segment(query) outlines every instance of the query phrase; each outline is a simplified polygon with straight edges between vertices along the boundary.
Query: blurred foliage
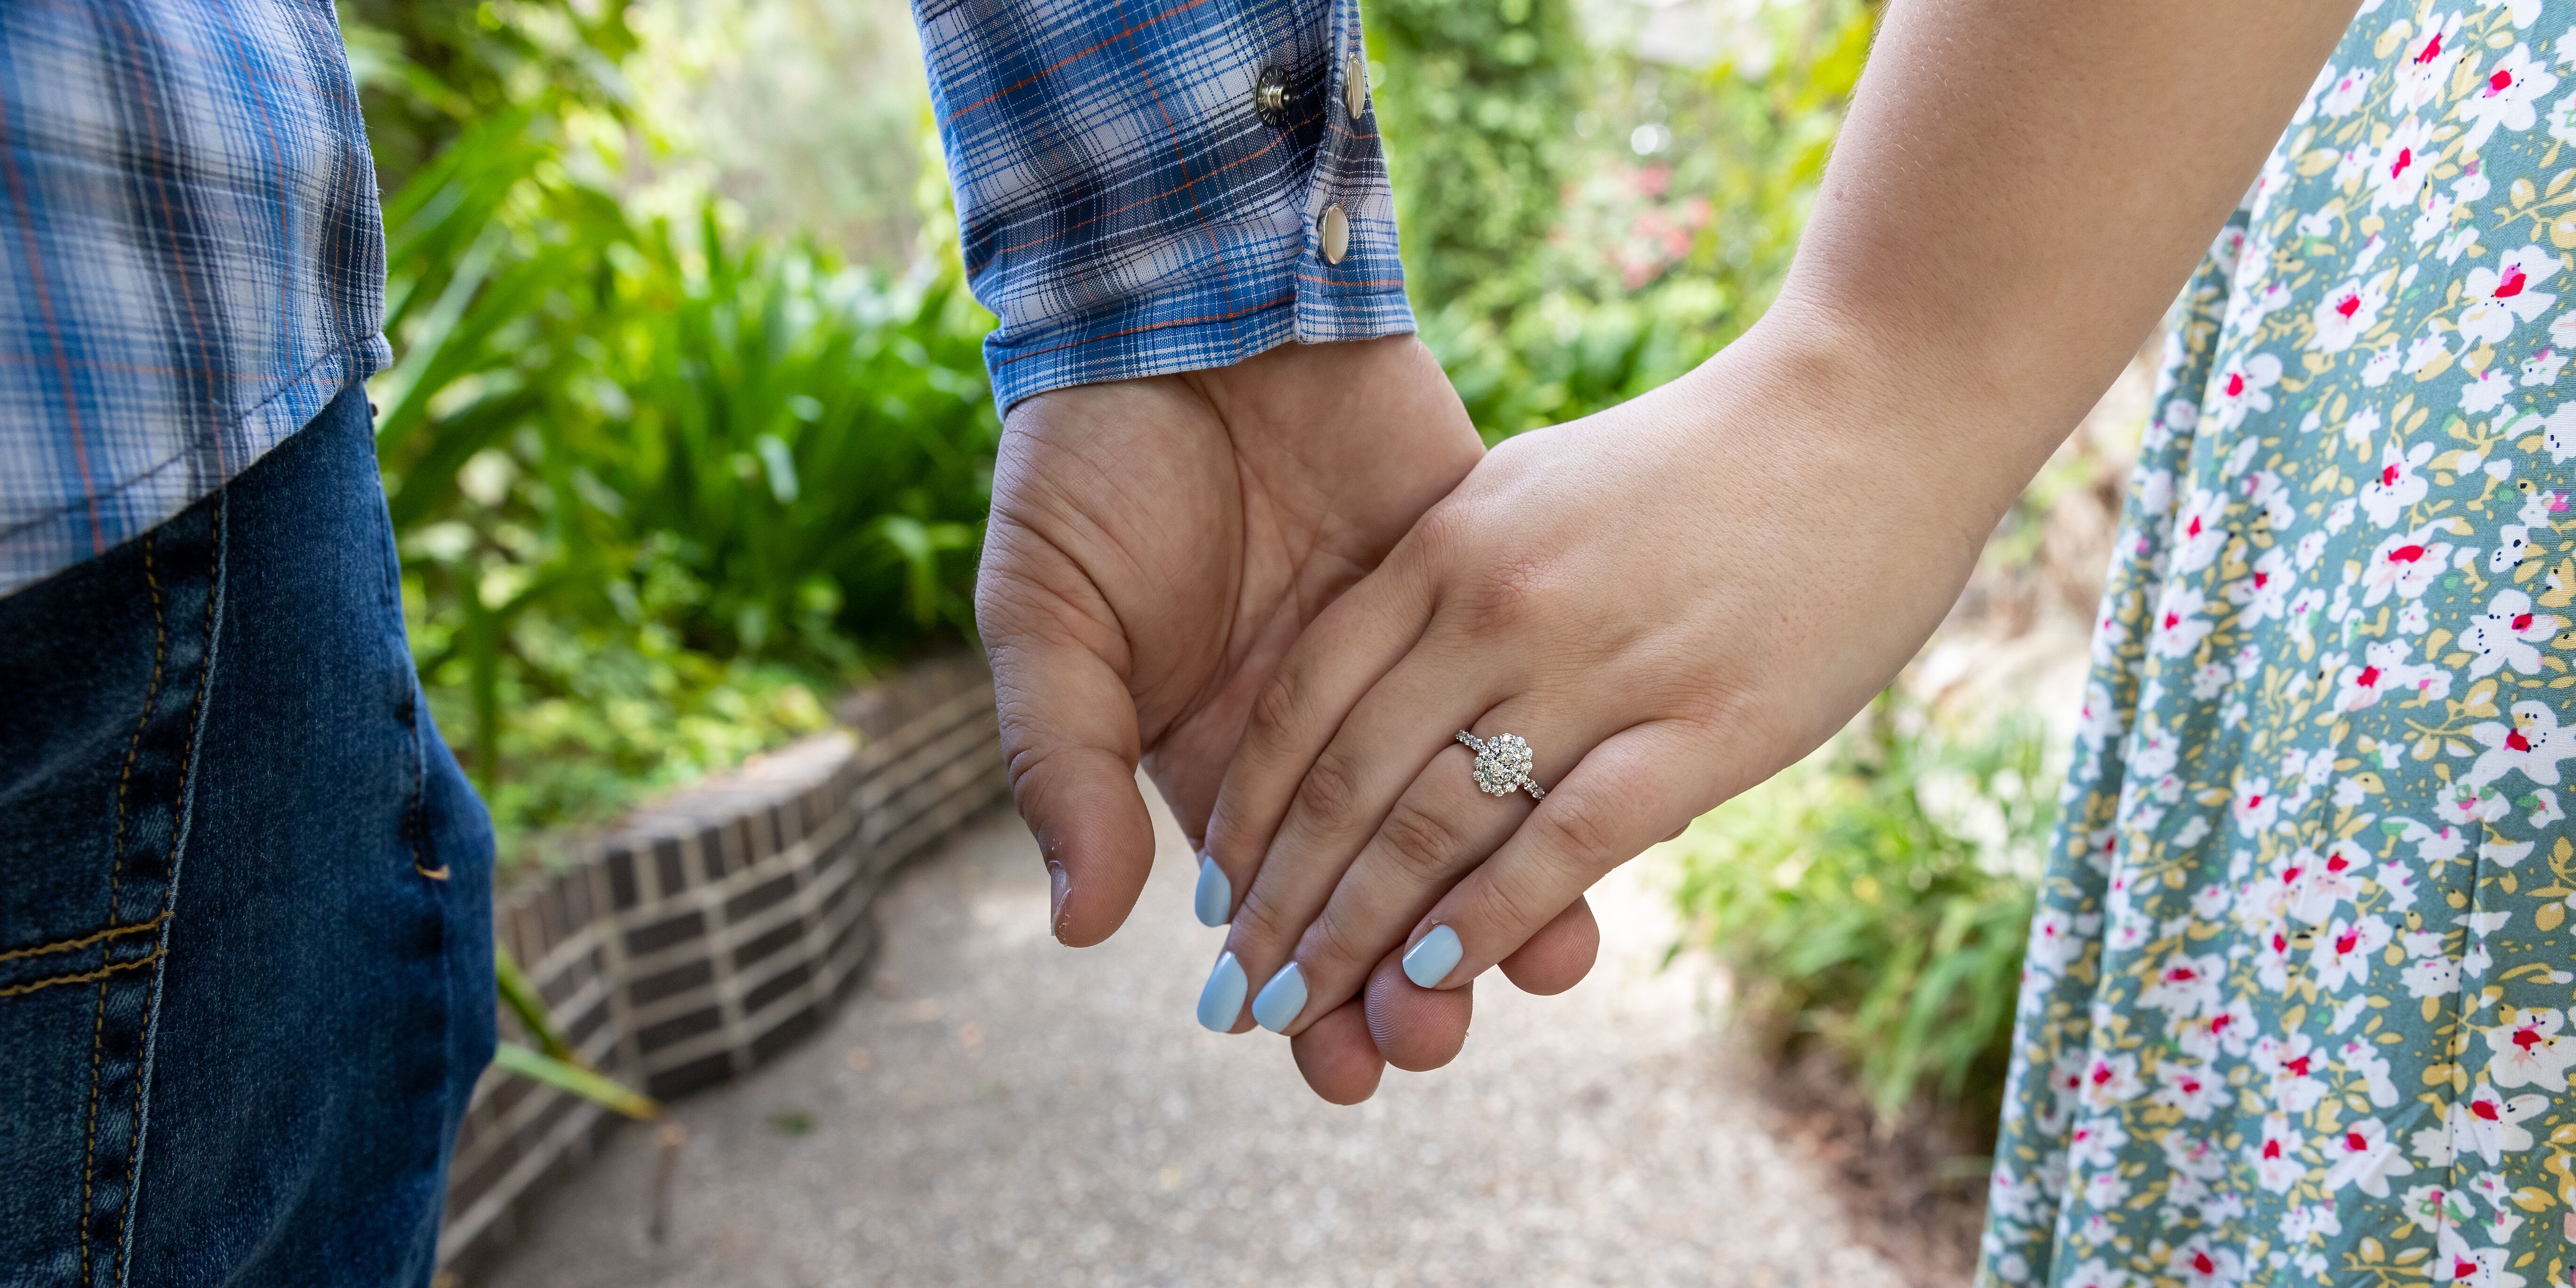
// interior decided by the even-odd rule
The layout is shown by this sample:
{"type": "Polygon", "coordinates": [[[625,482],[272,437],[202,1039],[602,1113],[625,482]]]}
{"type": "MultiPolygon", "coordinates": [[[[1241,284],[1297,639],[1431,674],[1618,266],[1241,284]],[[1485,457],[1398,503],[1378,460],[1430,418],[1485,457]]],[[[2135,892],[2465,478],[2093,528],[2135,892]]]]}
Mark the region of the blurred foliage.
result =
{"type": "Polygon", "coordinates": [[[619,181],[641,129],[624,116],[614,68],[632,46],[617,4],[403,6],[404,27],[352,31],[352,43],[398,51],[372,60],[367,101],[393,137],[437,141],[388,201],[388,333],[399,356],[371,385],[417,658],[435,715],[459,741],[505,835],[607,817],[634,799],[828,723],[818,696],[863,676],[869,664],[970,632],[968,597],[997,434],[977,347],[990,321],[963,292],[951,255],[897,281],[847,268],[822,249],[742,236],[702,194],[668,215],[619,181]]]}
{"type": "Polygon", "coordinates": [[[392,192],[475,122],[493,113],[530,113],[550,118],[579,107],[623,117],[631,99],[621,68],[638,47],[628,20],[632,0],[338,0],[343,31],[359,84],[381,187],[392,192]]]}
{"type": "Polygon", "coordinates": [[[2040,860],[2055,816],[2057,772],[2043,758],[2046,735],[2033,723],[2009,719],[1971,736],[1942,729],[1890,692],[1824,750],[1699,820],[1674,844],[1681,861],[1680,907],[1689,919],[1688,941],[1711,951],[1734,971],[1740,1007],[1782,1050],[1819,1042],[1854,1070],[1881,1119],[1892,1121],[1925,1099],[1975,1131],[1989,1132],[1998,1110],[2040,860]]]}
{"type": "Polygon", "coordinates": [[[1873,34],[1878,7],[1863,0],[1820,0],[1752,9],[1704,68],[1667,65],[1632,51],[1652,37],[1589,53],[1569,32],[1565,0],[1395,0],[1370,6],[1371,51],[1388,62],[1374,90],[1399,201],[1409,284],[1422,329],[1488,439],[1588,414],[1647,391],[1687,371],[1750,326],[1777,293],[1873,34]]]}

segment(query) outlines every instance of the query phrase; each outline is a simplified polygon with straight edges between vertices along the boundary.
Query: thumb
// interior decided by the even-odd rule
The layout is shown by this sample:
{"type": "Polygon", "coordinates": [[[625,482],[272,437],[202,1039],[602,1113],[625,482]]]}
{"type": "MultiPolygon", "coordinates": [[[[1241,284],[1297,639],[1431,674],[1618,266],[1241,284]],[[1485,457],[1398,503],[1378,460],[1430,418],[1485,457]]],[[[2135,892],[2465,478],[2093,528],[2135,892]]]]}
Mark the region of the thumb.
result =
{"type": "Polygon", "coordinates": [[[1086,947],[1106,939],[1122,924],[1149,874],[1155,845],[1152,823],[1135,779],[1139,738],[1134,704],[1124,682],[1106,660],[1076,642],[1039,639],[1004,631],[985,635],[995,680],[1001,740],[1017,809],[1034,834],[1051,878],[1051,929],[1060,943],[1086,947]]]}

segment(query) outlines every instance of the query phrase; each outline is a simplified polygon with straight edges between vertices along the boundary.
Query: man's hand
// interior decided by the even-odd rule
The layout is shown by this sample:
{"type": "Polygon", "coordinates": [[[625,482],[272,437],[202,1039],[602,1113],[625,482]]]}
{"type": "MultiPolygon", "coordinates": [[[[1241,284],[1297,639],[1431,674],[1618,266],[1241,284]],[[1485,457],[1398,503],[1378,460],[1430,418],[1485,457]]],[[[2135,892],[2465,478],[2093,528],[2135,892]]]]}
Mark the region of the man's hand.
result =
{"type": "MultiPolygon", "coordinates": [[[[1478,436],[1432,355],[1411,335],[1364,342],[1283,346],[1234,367],[1056,390],[1018,403],[1007,416],[977,597],[978,623],[996,675],[1002,735],[1016,801],[1051,871],[1053,933],[1067,945],[1097,944],[1122,924],[1150,869],[1155,842],[1133,772],[1141,759],[1195,846],[1201,840],[1226,763],[1278,660],[1322,607],[1373,567],[1483,456],[1478,436]]],[[[1301,1036],[1297,1060],[1320,1095],[1343,1102],[1366,1098],[1382,1067],[1357,1000],[1346,1014],[1301,1036]]],[[[1419,997],[1397,976],[1380,1012],[1430,1008],[1402,1025],[1407,1041],[1392,1053],[1405,1068],[1432,1068],[1453,1054],[1466,1029],[1466,1001],[1419,997]]],[[[1541,992],[1569,986],[1589,967],[1595,931],[1588,914],[1510,968],[1515,981],[1541,992]]]]}

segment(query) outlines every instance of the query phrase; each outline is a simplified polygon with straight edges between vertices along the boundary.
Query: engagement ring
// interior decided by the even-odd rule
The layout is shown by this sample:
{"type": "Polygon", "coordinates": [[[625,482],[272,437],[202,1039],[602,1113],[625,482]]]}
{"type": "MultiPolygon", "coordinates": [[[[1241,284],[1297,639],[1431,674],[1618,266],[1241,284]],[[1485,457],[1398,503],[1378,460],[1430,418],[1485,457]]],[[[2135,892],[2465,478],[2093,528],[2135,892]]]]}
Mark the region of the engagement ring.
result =
{"type": "Polygon", "coordinates": [[[1535,758],[1529,744],[1517,735],[1506,733],[1482,741],[1464,729],[1457,733],[1457,740],[1476,751],[1472,774],[1480,790],[1498,797],[1525,788],[1534,801],[1543,799],[1546,793],[1529,775],[1535,758]]]}

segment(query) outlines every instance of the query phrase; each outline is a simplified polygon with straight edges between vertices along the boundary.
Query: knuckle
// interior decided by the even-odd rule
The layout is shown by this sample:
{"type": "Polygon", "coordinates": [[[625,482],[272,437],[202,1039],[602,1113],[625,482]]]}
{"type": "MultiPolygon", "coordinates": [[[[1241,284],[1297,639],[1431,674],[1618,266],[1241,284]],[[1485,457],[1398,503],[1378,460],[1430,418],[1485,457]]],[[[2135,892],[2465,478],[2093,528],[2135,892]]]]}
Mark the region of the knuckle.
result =
{"type": "Polygon", "coordinates": [[[1585,872],[1604,870],[1625,856],[1616,853],[1623,835],[1616,804],[1595,793],[1550,796],[1528,820],[1545,850],[1567,869],[1585,872]]]}
{"type": "Polygon", "coordinates": [[[1297,957],[1308,965],[1310,976],[1318,980],[1343,974],[1375,960],[1385,946],[1366,943],[1367,927],[1355,921],[1347,911],[1336,904],[1327,907],[1309,928],[1298,947],[1297,957]]]}
{"type": "Polygon", "coordinates": [[[1308,769],[1298,789],[1295,800],[1296,807],[1313,829],[1328,834],[1341,831],[1350,824],[1358,806],[1358,783],[1347,763],[1346,754],[1329,747],[1308,769]]]}
{"type": "Polygon", "coordinates": [[[1544,609],[1550,578],[1547,562],[1537,557],[1507,556],[1483,563],[1455,596],[1454,607],[1462,625],[1473,634],[1489,637],[1519,633],[1534,624],[1548,620],[1544,609]]]}
{"type": "Polygon", "coordinates": [[[1249,716],[1249,730],[1257,739],[1275,741],[1295,725],[1302,703],[1303,683],[1294,665],[1281,665],[1256,698],[1249,716]]]}
{"type": "Polygon", "coordinates": [[[1267,958],[1270,947],[1289,943],[1299,928],[1292,911],[1281,904],[1276,895],[1257,883],[1234,913],[1227,945],[1242,959],[1267,958]]]}
{"type": "Polygon", "coordinates": [[[1453,875],[1465,850],[1465,843],[1455,827],[1433,813],[1406,802],[1399,802],[1381,826],[1378,843],[1387,860],[1407,879],[1417,884],[1431,884],[1453,875]]]}

